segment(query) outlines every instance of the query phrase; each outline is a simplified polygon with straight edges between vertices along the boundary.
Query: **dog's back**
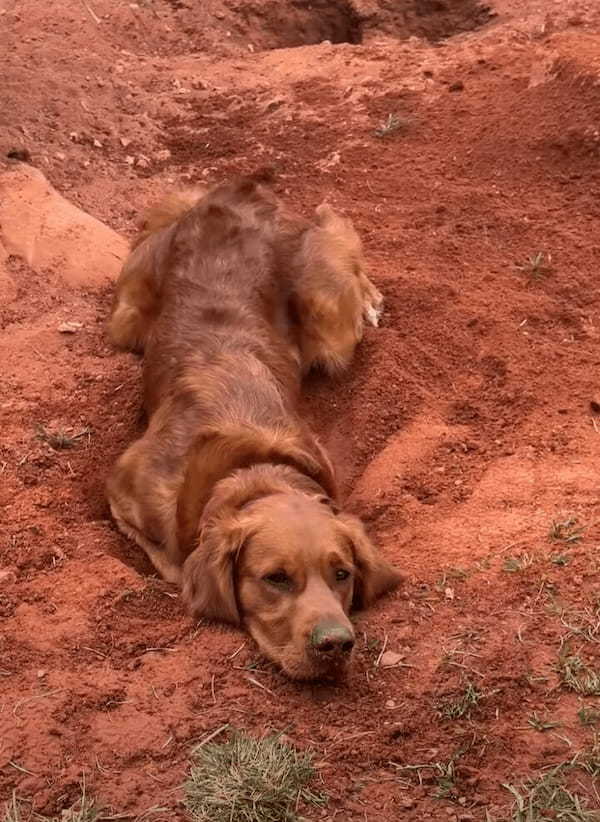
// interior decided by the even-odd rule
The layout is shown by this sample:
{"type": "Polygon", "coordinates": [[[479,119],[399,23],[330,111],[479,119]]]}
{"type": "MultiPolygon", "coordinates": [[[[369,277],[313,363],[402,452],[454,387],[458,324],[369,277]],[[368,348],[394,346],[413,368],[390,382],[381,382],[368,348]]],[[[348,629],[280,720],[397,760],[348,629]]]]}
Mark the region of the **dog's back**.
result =
{"type": "Polygon", "coordinates": [[[120,458],[108,486],[112,510],[123,531],[135,536],[167,578],[175,578],[174,568],[192,544],[200,516],[215,484],[238,468],[260,463],[292,465],[333,495],[335,483],[329,461],[295,409],[300,382],[300,360],[289,312],[289,282],[282,270],[278,228],[278,201],[253,181],[244,180],[211,191],[175,223],[162,260],[160,308],[146,339],[143,370],[145,402],[150,424],[144,436],[120,458]],[[153,545],[166,545],[171,564],[166,567],[153,545]]]}
{"type": "Polygon", "coordinates": [[[240,384],[240,361],[248,360],[254,373],[260,364],[285,383],[285,392],[297,390],[297,365],[294,361],[293,332],[288,309],[289,284],[282,272],[276,246],[278,204],[273,195],[252,180],[245,179],[213,190],[181,218],[174,230],[167,257],[160,313],[146,344],[144,375],[147,409],[151,411],[177,381],[197,375],[205,366],[231,368],[240,384]]]}

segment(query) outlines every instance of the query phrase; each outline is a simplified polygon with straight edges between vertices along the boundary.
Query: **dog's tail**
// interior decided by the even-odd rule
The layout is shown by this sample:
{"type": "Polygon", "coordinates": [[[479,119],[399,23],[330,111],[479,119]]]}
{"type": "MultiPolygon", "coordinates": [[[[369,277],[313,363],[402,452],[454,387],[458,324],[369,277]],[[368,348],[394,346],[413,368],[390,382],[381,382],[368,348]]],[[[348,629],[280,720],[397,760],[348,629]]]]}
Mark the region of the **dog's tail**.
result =
{"type": "Polygon", "coordinates": [[[174,191],[166,195],[157,203],[145,212],[139,224],[139,231],[132,243],[132,248],[136,248],[150,235],[173,224],[184,214],[197,204],[208,192],[208,186],[196,186],[191,188],[174,191]]]}

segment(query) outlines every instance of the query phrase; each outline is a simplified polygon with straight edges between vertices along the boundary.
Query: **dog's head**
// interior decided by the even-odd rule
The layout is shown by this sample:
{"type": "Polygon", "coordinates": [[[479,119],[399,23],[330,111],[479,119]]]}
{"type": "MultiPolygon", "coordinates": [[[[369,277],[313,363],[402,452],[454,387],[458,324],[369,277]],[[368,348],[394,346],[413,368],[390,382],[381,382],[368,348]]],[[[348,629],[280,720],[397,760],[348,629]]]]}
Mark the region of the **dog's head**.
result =
{"type": "Polygon", "coordinates": [[[366,607],[382,594],[396,587],[400,578],[398,573],[376,553],[359,520],[338,511],[328,498],[292,490],[282,490],[251,501],[235,511],[229,509],[206,524],[198,548],[190,555],[184,567],[184,599],[193,614],[244,625],[265,654],[294,679],[315,679],[340,675],[347,669],[355,640],[353,628],[348,616],[352,607],[366,607]]]}

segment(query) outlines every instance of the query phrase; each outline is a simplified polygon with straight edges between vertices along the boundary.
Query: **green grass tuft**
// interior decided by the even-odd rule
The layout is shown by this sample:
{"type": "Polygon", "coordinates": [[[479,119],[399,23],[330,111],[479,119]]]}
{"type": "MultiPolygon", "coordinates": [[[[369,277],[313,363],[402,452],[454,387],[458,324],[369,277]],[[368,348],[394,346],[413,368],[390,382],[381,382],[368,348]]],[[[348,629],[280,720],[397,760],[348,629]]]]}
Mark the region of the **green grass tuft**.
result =
{"type": "Polygon", "coordinates": [[[512,794],[514,801],[509,818],[510,822],[550,822],[554,820],[561,822],[600,822],[600,811],[589,809],[586,799],[570,791],[560,777],[561,766],[535,779],[531,780],[519,786],[505,784],[504,787],[512,794]]]}
{"type": "Polygon", "coordinates": [[[510,573],[515,573],[520,572],[530,567],[534,563],[534,558],[529,554],[525,553],[519,556],[505,558],[503,570],[510,573]]]}
{"type": "Polygon", "coordinates": [[[580,525],[577,517],[570,517],[564,520],[554,520],[550,528],[548,536],[550,540],[567,544],[577,544],[583,537],[583,529],[580,525]]]}
{"type": "Polygon", "coordinates": [[[393,133],[405,128],[408,124],[406,120],[399,117],[391,112],[386,119],[386,120],[381,123],[374,133],[377,138],[385,138],[393,133]]]}
{"type": "Polygon", "coordinates": [[[185,788],[185,804],[194,822],[292,822],[297,819],[297,805],[301,801],[319,805],[325,802],[324,797],[309,790],[308,785],[315,775],[310,755],[301,753],[282,741],[280,733],[258,740],[243,732],[235,732],[228,742],[199,745],[192,753],[193,762],[185,788]]]}
{"type": "Polygon", "coordinates": [[[559,671],[563,684],[569,689],[584,696],[600,696],[600,673],[583,662],[579,656],[568,654],[562,654],[559,658],[559,671]]]}
{"type": "Polygon", "coordinates": [[[587,726],[593,726],[600,722],[600,710],[590,707],[583,706],[577,713],[577,715],[582,725],[587,726]]]}
{"type": "Polygon", "coordinates": [[[555,722],[545,718],[538,716],[536,712],[535,712],[527,719],[528,725],[540,732],[544,732],[560,726],[561,722],[555,722]]]}
{"type": "Polygon", "coordinates": [[[517,265],[517,269],[532,280],[539,280],[551,274],[553,270],[551,254],[541,251],[532,254],[525,260],[523,264],[517,265]]]}
{"type": "Polygon", "coordinates": [[[86,436],[90,436],[91,432],[89,428],[85,428],[76,433],[71,433],[72,429],[62,430],[58,430],[54,432],[47,431],[42,425],[37,426],[37,438],[47,443],[55,450],[64,450],[73,448],[78,444],[79,440],[86,436]]]}
{"type": "Polygon", "coordinates": [[[466,686],[464,691],[455,699],[447,699],[440,703],[438,707],[439,713],[445,718],[454,720],[466,717],[470,717],[471,712],[486,695],[479,691],[469,682],[466,686]]]}
{"type": "Polygon", "coordinates": [[[5,806],[3,822],[46,822],[95,822],[102,816],[102,809],[86,794],[85,787],[82,785],[80,798],[70,807],[62,812],[59,816],[47,817],[33,812],[30,804],[18,799],[15,792],[5,806]]]}

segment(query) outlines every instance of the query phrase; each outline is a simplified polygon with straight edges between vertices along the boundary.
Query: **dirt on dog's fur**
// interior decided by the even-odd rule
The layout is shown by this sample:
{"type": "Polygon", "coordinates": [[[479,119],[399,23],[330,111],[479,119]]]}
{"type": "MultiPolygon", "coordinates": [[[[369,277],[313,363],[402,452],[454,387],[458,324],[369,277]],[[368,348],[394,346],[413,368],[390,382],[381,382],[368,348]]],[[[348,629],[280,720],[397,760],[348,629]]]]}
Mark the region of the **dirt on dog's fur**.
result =
{"type": "Polygon", "coordinates": [[[398,583],[398,575],[376,552],[357,519],[339,512],[334,469],[319,442],[299,416],[297,405],[302,374],[319,365],[332,372],[348,365],[363,333],[363,318],[375,316],[382,299],[365,274],[360,241],[351,223],[325,204],[318,209],[314,225],[284,213],[272,192],[250,177],[212,189],[169,198],[147,217],[141,242],[136,245],[119,281],[109,328],[116,344],[144,351],[144,403],[149,422],[147,431],[119,460],[107,486],[111,509],[120,529],[142,547],[165,580],[182,584],[184,602],[195,616],[245,624],[264,652],[294,678],[312,678],[346,669],[355,637],[348,616],[352,604],[365,606],[398,583]]]}

